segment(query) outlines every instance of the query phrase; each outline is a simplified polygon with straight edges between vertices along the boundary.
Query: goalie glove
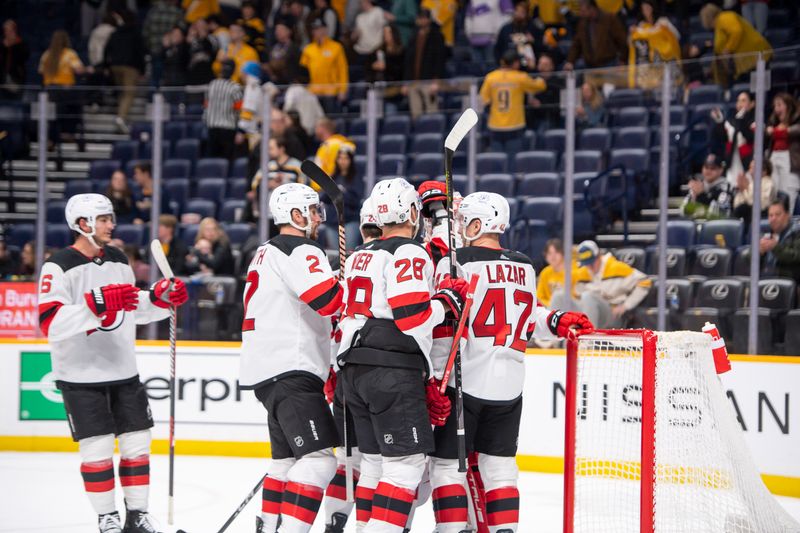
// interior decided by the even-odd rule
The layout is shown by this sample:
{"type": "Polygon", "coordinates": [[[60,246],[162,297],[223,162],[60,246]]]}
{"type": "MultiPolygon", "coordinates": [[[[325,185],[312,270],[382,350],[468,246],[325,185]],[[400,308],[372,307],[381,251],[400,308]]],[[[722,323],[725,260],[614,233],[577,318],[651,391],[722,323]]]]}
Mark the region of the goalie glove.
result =
{"type": "Polygon", "coordinates": [[[101,317],[107,313],[111,312],[126,311],[135,311],[138,305],[138,295],[139,289],[133,285],[129,284],[111,284],[95,288],[85,294],[85,299],[88,307],[96,316],[101,317]]]}
{"type": "Polygon", "coordinates": [[[155,283],[150,290],[150,299],[152,303],[158,307],[166,309],[172,306],[178,307],[184,304],[188,299],[188,295],[186,287],[183,281],[178,278],[173,278],[169,279],[163,278],[155,283]]]}
{"type": "Polygon", "coordinates": [[[440,383],[436,379],[432,379],[426,383],[426,402],[429,414],[430,423],[435,426],[444,426],[451,411],[451,400],[445,395],[441,394],[440,389],[440,383]]]}
{"type": "Polygon", "coordinates": [[[453,278],[446,274],[440,282],[438,290],[432,297],[432,299],[441,301],[444,305],[447,316],[456,320],[459,320],[463,309],[469,284],[464,279],[458,278],[453,278]]]}
{"type": "Polygon", "coordinates": [[[552,311],[547,320],[548,327],[553,334],[561,338],[574,339],[581,335],[592,333],[595,329],[593,324],[585,314],[576,312],[552,311]]]}

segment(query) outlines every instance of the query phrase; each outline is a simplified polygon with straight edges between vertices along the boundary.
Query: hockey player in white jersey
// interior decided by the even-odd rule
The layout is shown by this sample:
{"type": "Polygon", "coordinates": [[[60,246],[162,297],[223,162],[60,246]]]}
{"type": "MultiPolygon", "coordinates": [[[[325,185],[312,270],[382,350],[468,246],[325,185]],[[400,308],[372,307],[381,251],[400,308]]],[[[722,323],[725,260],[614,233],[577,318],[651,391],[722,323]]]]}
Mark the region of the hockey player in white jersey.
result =
{"type": "Polygon", "coordinates": [[[442,424],[449,413],[449,401],[438,393],[435,382],[425,383],[432,370],[429,356],[432,342],[432,329],[448,316],[459,317],[467,284],[462,280],[443,278],[439,292],[433,292],[433,264],[425,249],[414,238],[420,222],[420,200],[414,188],[401,177],[377,183],[371,195],[382,230],[382,238],[368,244],[348,258],[345,269],[346,305],[341,325],[342,337],[338,362],[343,367],[340,373],[348,409],[352,413],[359,446],[362,453],[361,474],[356,493],[358,505],[357,530],[366,533],[400,533],[405,528],[414,497],[425,467],[427,453],[433,451],[433,435],[430,424],[442,424]]]}
{"type": "Polygon", "coordinates": [[[337,469],[333,449],[340,443],[333,417],[324,396],[323,387],[329,373],[331,317],[341,305],[343,290],[334,276],[324,251],[316,241],[318,228],[324,217],[318,194],[306,185],[291,183],[277,187],[270,197],[270,210],[281,233],[259,247],[248,269],[244,294],[244,313],[240,367],[240,384],[243,389],[252,389],[267,410],[272,458],[263,486],[261,515],[257,519],[257,533],[305,533],[309,531],[319,510],[324,492],[337,469]]]}
{"type": "MultiPolygon", "coordinates": [[[[537,303],[535,273],[530,259],[522,253],[502,248],[499,238],[509,225],[509,206],[505,198],[496,193],[478,192],[466,196],[459,206],[457,226],[465,246],[457,250],[457,263],[467,279],[476,273],[479,277],[462,346],[463,395],[467,453],[477,452],[479,469],[485,490],[486,518],[490,533],[512,533],[517,531],[519,510],[518,471],[515,459],[517,448],[525,373],[524,356],[528,340],[532,334],[544,339],[588,333],[595,329],[584,314],[549,310],[537,303]]],[[[431,455],[431,480],[433,488],[433,503],[438,533],[457,533],[466,531],[468,519],[467,495],[464,487],[466,474],[459,473],[455,417],[451,417],[446,424],[435,429],[436,450],[431,455]]],[[[441,376],[448,353],[437,351],[433,358],[437,377],[441,376]]],[[[450,271],[449,257],[444,257],[437,266],[437,278],[450,271]]],[[[450,382],[449,396],[455,395],[450,382]]]]}
{"type": "Polygon", "coordinates": [[[161,280],[148,291],[136,289],[134,274],[123,252],[109,245],[115,225],[113,207],[108,198],[99,194],[80,194],[69,199],[65,209],[65,218],[76,237],[73,245],[55,253],[43,264],[40,275],[38,300],[40,329],[49,340],[56,385],[61,392],[73,439],[78,443],[85,490],[98,517],[99,531],[106,533],[141,533],[158,531],[148,512],[150,433],[153,421],[144,386],[139,379],[135,356],[135,326],[168,317],[170,304],[180,306],[187,300],[186,288],[179,279],[161,280]],[[116,437],[119,442],[120,458],[118,471],[127,510],[124,530],[115,503],[115,478],[113,464],[116,437]]]}

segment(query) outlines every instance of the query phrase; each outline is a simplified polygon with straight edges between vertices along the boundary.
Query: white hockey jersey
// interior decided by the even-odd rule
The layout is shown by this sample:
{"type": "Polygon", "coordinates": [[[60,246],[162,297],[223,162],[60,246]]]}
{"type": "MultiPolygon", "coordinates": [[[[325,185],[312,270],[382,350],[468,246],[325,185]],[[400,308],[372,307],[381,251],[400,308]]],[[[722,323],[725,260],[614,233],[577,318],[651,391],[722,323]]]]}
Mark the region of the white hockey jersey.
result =
{"type": "Polygon", "coordinates": [[[323,249],[314,241],[299,236],[278,235],[259,247],[248,269],[244,297],[244,314],[240,363],[240,386],[244,389],[255,388],[267,381],[298,373],[308,373],[316,376],[324,382],[328,377],[330,365],[331,317],[341,305],[343,291],[332,271],[323,249]]]}
{"type": "Polygon", "coordinates": [[[135,356],[135,324],[143,324],[169,317],[169,310],[155,306],[151,301],[149,291],[140,291],[137,310],[131,313],[122,311],[107,313],[104,319],[97,317],[87,306],[84,295],[93,289],[110,284],[135,283],[135,277],[124,253],[113,247],[105,246],[97,257],[89,258],[72,246],[56,252],[43,264],[39,281],[39,321],[41,330],[50,341],[53,370],[58,383],[107,385],[128,380],[138,375],[135,356]]]}
{"type": "MultiPolygon", "coordinates": [[[[456,255],[460,274],[469,279],[473,273],[479,276],[462,345],[462,382],[464,394],[488,401],[512,401],[521,395],[525,377],[524,357],[528,340],[532,334],[541,339],[555,339],[547,324],[550,311],[537,303],[535,273],[531,260],[522,253],[509,250],[470,246],[458,249],[456,255]]],[[[438,339],[433,357],[436,377],[441,378],[452,341],[452,332],[448,339],[438,339]]],[[[437,265],[437,280],[449,272],[449,258],[445,257],[437,265]]],[[[450,385],[454,385],[452,373],[450,385]]]]}
{"type": "Polygon", "coordinates": [[[433,328],[443,321],[445,314],[443,303],[432,300],[434,267],[431,259],[424,247],[414,240],[400,237],[386,239],[379,239],[366,244],[347,259],[345,269],[345,311],[340,324],[342,335],[339,351],[340,355],[350,348],[356,335],[369,318],[393,320],[400,332],[413,338],[425,358],[428,372],[433,368],[430,359],[433,328]]]}

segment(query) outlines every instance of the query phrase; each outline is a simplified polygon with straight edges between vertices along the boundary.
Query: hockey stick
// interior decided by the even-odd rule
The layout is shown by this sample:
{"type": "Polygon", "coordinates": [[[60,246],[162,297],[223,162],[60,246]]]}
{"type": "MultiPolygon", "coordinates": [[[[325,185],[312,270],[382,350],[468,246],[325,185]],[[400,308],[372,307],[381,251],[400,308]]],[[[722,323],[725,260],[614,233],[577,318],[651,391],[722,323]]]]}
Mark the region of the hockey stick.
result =
{"type": "MultiPolygon", "coordinates": [[[[346,257],[346,243],[343,192],[329,175],[322,170],[317,164],[309,160],[301,162],[301,170],[325,192],[331,200],[337,213],[338,225],[339,269],[339,280],[343,282],[346,257]]],[[[354,502],[354,491],[353,476],[352,453],[348,443],[347,410],[345,394],[342,398],[343,414],[343,436],[345,452],[346,502],[350,503],[354,502]]]]}
{"type": "Polygon", "coordinates": [[[268,474],[264,474],[257,484],[253,488],[228,519],[218,531],[217,533],[222,533],[227,530],[230,525],[248,504],[262,486],[264,481],[268,474]]]}
{"type": "Polygon", "coordinates": [[[440,387],[440,393],[445,394],[446,390],[455,361],[457,352],[459,351],[460,343],[469,315],[474,298],[474,294],[479,278],[478,274],[473,274],[470,279],[463,310],[451,345],[451,349],[444,370],[442,381],[440,387]]]}
{"type": "MultiPolygon", "coordinates": [[[[444,144],[445,166],[446,199],[448,218],[450,273],[451,277],[456,277],[456,246],[454,222],[453,193],[453,177],[452,172],[454,152],[467,134],[478,123],[478,117],[474,109],[468,108],[462,114],[446,138],[444,144]]],[[[459,472],[467,472],[466,457],[466,446],[463,409],[463,397],[461,367],[460,344],[457,344],[454,362],[455,374],[457,433],[459,472]]]]}
{"type": "MultiPolygon", "coordinates": [[[[177,314],[175,305],[170,305],[169,331],[170,351],[170,394],[169,437],[169,478],[168,501],[168,524],[172,526],[174,519],[174,456],[175,440],[174,436],[175,424],[176,390],[176,324],[177,314]]],[[[151,242],[150,249],[151,253],[162,275],[169,280],[173,279],[174,275],[165,255],[160,241],[155,239],[151,242]]]]}

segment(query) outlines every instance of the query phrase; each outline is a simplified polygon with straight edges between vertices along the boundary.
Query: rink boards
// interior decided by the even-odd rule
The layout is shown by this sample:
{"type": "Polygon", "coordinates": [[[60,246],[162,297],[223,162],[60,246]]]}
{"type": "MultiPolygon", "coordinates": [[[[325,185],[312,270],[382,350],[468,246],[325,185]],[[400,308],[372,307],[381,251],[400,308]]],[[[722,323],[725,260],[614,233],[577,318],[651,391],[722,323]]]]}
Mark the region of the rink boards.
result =
{"type": "MultiPolygon", "coordinates": [[[[179,343],[177,365],[176,450],[178,454],[266,457],[269,451],[265,412],[251,392],[237,390],[239,343],[213,343],[185,341],[179,343]]],[[[749,447],[767,485],[773,493],[800,498],[800,357],[732,356],[733,371],[721,376],[732,410],[739,420],[749,447]]],[[[59,392],[53,386],[47,342],[0,341],[0,450],[39,451],[71,451],[77,449],[70,437],[59,392]]],[[[519,439],[518,462],[522,470],[556,473],[563,469],[564,395],[565,358],[560,350],[531,350],[526,358],[526,375],[522,426],[519,439]]],[[[169,400],[169,351],[166,343],[141,341],[137,345],[140,375],[147,388],[156,424],[154,450],[157,454],[166,452],[167,424],[169,400]]],[[[601,395],[589,394],[585,401],[585,409],[607,409],[612,402],[631,402],[619,383],[614,383],[601,395]]]]}

